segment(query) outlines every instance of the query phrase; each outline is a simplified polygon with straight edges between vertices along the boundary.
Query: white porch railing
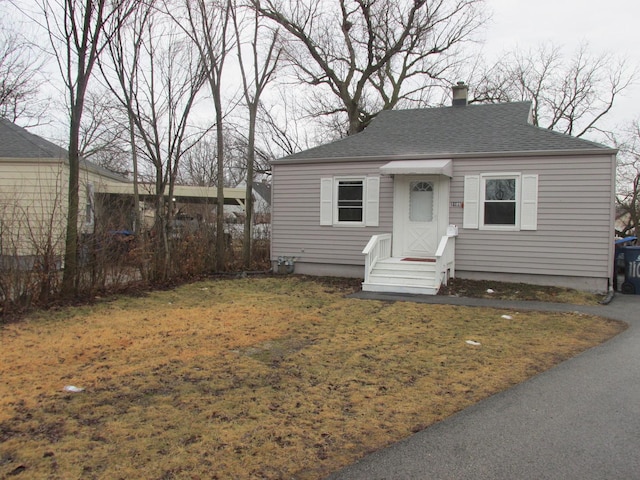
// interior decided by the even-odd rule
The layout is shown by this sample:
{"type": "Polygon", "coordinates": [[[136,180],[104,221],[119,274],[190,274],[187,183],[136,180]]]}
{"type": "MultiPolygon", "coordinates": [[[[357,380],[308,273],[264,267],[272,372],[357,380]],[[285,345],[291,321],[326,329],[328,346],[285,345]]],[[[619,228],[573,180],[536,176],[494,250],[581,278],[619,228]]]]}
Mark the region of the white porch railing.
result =
{"type": "Polygon", "coordinates": [[[439,289],[442,284],[447,285],[448,279],[455,276],[455,236],[444,235],[441,239],[435,255],[436,263],[435,288],[439,289]]]}
{"type": "Polygon", "coordinates": [[[391,256],[391,252],[392,234],[380,234],[372,236],[362,253],[365,255],[365,283],[369,282],[369,276],[378,261],[390,258],[391,256]]]}

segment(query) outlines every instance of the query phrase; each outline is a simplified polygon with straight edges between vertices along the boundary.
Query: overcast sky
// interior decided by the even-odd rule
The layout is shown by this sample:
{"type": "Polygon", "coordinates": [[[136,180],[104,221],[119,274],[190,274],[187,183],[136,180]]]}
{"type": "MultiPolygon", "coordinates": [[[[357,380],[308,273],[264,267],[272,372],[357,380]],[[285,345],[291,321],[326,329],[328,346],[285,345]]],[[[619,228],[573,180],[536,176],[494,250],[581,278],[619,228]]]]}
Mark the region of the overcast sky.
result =
{"type": "MultiPolygon", "coordinates": [[[[525,50],[536,47],[545,42],[552,42],[555,46],[564,46],[566,55],[571,55],[580,44],[587,42],[592,53],[597,54],[605,52],[613,56],[626,57],[630,65],[640,67],[640,0],[485,0],[486,6],[492,16],[480,37],[484,42],[483,53],[487,61],[496,60],[502,52],[512,50],[516,47],[525,50]]],[[[609,116],[604,126],[611,128],[620,127],[632,120],[640,117],[640,76],[638,83],[628,90],[624,96],[619,98],[616,106],[609,116]]]]}
{"type": "MultiPolygon", "coordinates": [[[[573,52],[581,43],[588,42],[591,52],[625,56],[632,65],[640,66],[640,0],[484,0],[492,13],[492,18],[485,32],[484,38],[485,42],[484,50],[487,57],[518,47],[527,49],[548,41],[567,48],[567,53],[573,52]]],[[[613,124],[621,124],[635,118],[640,118],[640,83],[633,86],[618,103],[609,120],[613,124]]]]}

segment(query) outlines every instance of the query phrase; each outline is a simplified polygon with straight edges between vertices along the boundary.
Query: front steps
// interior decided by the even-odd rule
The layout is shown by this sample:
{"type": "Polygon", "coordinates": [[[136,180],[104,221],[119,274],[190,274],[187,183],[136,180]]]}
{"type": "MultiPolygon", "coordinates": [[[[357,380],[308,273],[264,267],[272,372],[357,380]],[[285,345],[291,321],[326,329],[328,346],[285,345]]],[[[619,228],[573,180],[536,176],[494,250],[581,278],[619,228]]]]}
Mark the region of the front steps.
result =
{"type": "Polygon", "coordinates": [[[369,275],[368,280],[362,284],[363,291],[390,293],[403,293],[412,294],[433,295],[437,294],[440,285],[436,286],[436,264],[434,259],[417,259],[390,258],[383,260],[379,260],[369,275]]]}

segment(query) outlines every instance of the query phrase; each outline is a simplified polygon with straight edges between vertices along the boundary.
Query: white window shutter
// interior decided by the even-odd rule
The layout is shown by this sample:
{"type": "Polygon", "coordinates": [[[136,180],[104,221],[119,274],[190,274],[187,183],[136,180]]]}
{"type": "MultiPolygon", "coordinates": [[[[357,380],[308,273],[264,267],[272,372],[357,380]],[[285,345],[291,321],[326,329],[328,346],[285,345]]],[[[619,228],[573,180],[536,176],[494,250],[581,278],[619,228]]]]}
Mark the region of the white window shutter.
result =
{"type": "Polygon", "coordinates": [[[333,178],[321,178],[320,199],[320,225],[333,225],[333,178]]]}
{"type": "Polygon", "coordinates": [[[366,178],[366,184],[365,221],[365,226],[379,226],[379,201],[380,179],[378,176],[366,178]]]}
{"type": "Polygon", "coordinates": [[[480,176],[476,175],[470,175],[464,177],[464,192],[463,229],[479,229],[480,186],[480,176]]]}
{"type": "Polygon", "coordinates": [[[534,174],[522,175],[522,196],[520,230],[537,230],[537,214],[538,192],[538,175],[534,174]]]}

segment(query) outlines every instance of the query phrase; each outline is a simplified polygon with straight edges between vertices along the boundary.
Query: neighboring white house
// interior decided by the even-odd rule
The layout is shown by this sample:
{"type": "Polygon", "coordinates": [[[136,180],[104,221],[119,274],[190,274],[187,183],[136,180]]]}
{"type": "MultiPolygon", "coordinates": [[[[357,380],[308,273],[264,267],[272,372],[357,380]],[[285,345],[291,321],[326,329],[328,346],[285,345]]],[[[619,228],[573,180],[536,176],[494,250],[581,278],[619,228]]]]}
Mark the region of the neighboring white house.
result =
{"type": "MultiPolygon", "coordinates": [[[[45,254],[62,255],[64,249],[69,169],[66,150],[4,119],[0,119],[0,255],[7,256],[31,257],[45,254]]],[[[94,228],[94,209],[95,193],[108,184],[125,184],[130,182],[125,178],[87,161],[82,161],[80,169],[79,212],[79,230],[89,234],[94,228]]]]}
{"type": "Polygon", "coordinates": [[[296,273],[362,277],[364,290],[433,294],[451,276],[571,287],[605,292],[612,281],[616,150],[531,125],[531,103],[467,105],[465,85],[457,85],[452,107],[381,112],[362,133],[272,162],[272,221],[271,256],[273,263],[287,259],[294,263],[296,273]]]}
{"type": "MultiPolygon", "coordinates": [[[[26,265],[31,265],[33,259],[46,255],[60,257],[64,251],[69,169],[67,151],[52,143],[4,119],[0,119],[0,258],[26,258],[26,265]]],[[[80,213],[78,221],[79,232],[89,234],[94,232],[98,197],[108,209],[112,199],[131,199],[133,195],[133,181],[83,159],[80,166],[80,184],[79,195],[80,213]]],[[[217,201],[217,187],[175,186],[172,200],[178,204],[207,204],[213,206],[217,201]]],[[[245,188],[224,188],[225,205],[239,205],[245,200],[245,188]]],[[[141,183],[139,187],[141,200],[152,198],[155,194],[154,187],[141,183]]],[[[131,201],[115,203],[119,205],[133,205],[131,201]]],[[[117,228],[130,228],[124,223],[117,228]]],[[[129,223],[135,215],[129,214],[129,223]]],[[[102,212],[104,218],[110,212],[102,212]]]]}

